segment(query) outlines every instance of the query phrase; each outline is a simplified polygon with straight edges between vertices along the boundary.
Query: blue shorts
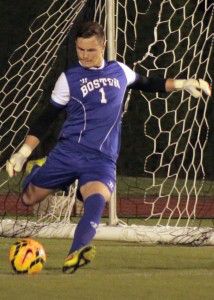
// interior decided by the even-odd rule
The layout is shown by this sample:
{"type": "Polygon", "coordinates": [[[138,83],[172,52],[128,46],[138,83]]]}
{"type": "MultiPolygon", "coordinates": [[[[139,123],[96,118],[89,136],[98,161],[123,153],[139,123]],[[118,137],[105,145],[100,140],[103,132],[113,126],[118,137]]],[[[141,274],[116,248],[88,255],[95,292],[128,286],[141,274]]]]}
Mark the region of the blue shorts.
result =
{"type": "Polygon", "coordinates": [[[66,190],[77,178],[79,182],[79,187],[90,181],[99,181],[105,184],[109,188],[110,192],[113,192],[116,179],[116,164],[104,154],[96,150],[91,149],[85,146],[63,139],[58,142],[54,149],[50,152],[45,164],[36,171],[30,182],[36,186],[49,189],[59,189],[66,190]]]}

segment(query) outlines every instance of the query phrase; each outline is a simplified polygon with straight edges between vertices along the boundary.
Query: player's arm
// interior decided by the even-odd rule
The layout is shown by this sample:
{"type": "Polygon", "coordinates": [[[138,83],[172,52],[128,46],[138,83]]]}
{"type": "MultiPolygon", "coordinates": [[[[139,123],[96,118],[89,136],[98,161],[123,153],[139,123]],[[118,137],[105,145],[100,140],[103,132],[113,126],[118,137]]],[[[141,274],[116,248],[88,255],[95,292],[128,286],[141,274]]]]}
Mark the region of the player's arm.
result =
{"type": "Polygon", "coordinates": [[[136,74],[136,78],[135,79],[128,87],[128,88],[140,90],[147,92],[169,92],[181,90],[185,90],[190,93],[190,94],[196,98],[200,97],[202,94],[203,91],[206,95],[211,96],[211,90],[209,84],[205,81],[201,79],[198,80],[194,79],[188,79],[184,80],[178,79],[165,79],[158,77],[147,77],[136,74]]]}
{"type": "Polygon", "coordinates": [[[129,90],[130,89],[139,90],[146,92],[167,92],[166,87],[166,79],[158,77],[148,77],[142,76],[139,74],[135,73],[135,78],[132,83],[128,85],[129,90]]]}
{"type": "Polygon", "coordinates": [[[35,148],[39,145],[40,141],[48,130],[50,126],[57,117],[61,110],[61,108],[56,107],[51,104],[48,104],[48,105],[39,116],[36,120],[31,123],[30,126],[29,132],[25,139],[24,143],[18,151],[18,152],[14,153],[7,162],[6,165],[6,169],[9,176],[12,177],[17,173],[15,172],[19,172],[22,170],[23,166],[35,148]]]}
{"type": "Polygon", "coordinates": [[[184,90],[190,93],[193,97],[198,98],[202,96],[202,92],[204,92],[206,95],[211,96],[211,89],[209,83],[204,80],[200,79],[196,80],[198,79],[167,79],[166,82],[166,91],[169,92],[175,91],[184,90]]]}
{"type": "Polygon", "coordinates": [[[12,177],[18,172],[22,170],[24,164],[33,151],[38,145],[51,125],[56,119],[61,111],[66,105],[70,98],[68,85],[65,76],[63,72],[57,81],[52,93],[50,102],[41,113],[30,125],[29,131],[24,143],[18,151],[18,152],[14,153],[6,163],[6,169],[9,176],[12,177]]]}

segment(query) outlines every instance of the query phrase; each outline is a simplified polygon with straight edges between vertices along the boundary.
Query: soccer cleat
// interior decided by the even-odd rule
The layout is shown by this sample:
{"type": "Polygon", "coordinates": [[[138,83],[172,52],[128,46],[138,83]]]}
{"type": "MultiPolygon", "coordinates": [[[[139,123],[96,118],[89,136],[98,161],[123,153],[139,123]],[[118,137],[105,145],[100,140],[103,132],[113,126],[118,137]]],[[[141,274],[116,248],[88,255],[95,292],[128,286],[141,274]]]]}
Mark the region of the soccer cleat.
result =
{"type": "Polygon", "coordinates": [[[82,267],[87,264],[91,262],[95,256],[96,250],[95,246],[92,246],[88,245],[72,253],[66,258],[62,269],[63,273],[71,274],[75,272],[78,268],[82,267]]]}

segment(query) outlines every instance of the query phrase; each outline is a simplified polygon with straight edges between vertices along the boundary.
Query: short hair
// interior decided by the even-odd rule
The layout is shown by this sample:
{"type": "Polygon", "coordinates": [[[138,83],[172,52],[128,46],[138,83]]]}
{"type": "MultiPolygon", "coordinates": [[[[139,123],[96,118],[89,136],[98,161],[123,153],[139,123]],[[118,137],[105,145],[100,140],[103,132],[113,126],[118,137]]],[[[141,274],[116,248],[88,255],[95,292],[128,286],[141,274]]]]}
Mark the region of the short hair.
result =
{"type": "Polygon", "coordinates": [[[85,22],[79,25],[76,31],[75,40],[76,40],[81,37],[84,38],[89,38],[93,36],[97,36],[97,38],[104,41],[105,39],[105,34],[102,25],[99,24],[99,23],[91,21],[87,21],[89,22],[85,22]]]}

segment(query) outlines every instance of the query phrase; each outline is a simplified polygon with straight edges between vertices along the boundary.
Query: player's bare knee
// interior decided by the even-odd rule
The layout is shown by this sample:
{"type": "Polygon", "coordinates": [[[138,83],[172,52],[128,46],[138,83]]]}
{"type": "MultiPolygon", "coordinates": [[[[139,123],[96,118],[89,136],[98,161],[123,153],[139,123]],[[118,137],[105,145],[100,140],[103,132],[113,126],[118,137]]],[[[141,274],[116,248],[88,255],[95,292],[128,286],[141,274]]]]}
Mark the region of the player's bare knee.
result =
{"type": "Polygon", "coordinates": [[[111,193],[107,186],[101,182],[96,181],[94,182],[89,182],[80,187],[80,191],[82,195],[84,200],[90,196],[94,194],[101,194],[104,198],[106,202],[109,202],[111,198],[111,193]]]}
{"type": "Polygon", "coordinates": [[[42,201],[52,192],[52,190],[42,189],[44,188],[35,187],[35,186],[31,184],[30,183],[28,187],[25,191],[22,196],[22,201],[26,206],[30,206],[42,201]]]}
{"type": "Polygon", "coordinates": [[[22,195],[22,202],[25,206],[29,206],[34,205],[35,201],[35,199],[28,190],[27,188],[26,190],[22,195]]]}
{"type": "Polygon", "coordinates": [[[34,187],[33,188],[32,184],[29,184],[29,185],[24,192],[22,196],[22,201],[24,205],[29,206],[34,205],[37,201],[37,195],[36,195],[34,187]]]}

